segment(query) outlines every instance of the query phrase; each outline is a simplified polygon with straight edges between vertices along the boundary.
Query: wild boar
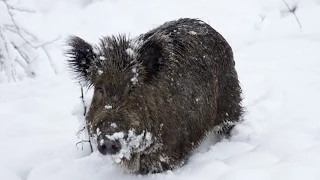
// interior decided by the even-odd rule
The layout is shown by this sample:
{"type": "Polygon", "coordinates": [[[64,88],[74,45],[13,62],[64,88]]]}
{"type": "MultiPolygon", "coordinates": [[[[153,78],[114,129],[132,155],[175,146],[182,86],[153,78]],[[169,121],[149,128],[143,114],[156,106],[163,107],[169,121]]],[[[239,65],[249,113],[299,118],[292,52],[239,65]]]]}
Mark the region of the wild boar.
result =
{"type": "Polygon", "coordinates": [[[202,141],[208,132],[213,132],[228,137],[232,129],[236,124],[241,122],[243,112],[242,101],[242,92],[235,66],[232,49],[223,36],[206,23],[198,19],[182,18],[165,23],[146,33],[134,38],[121,34],[101,38],[97,45],[92,45],[77,36],[71,36],[68,41],[67,61],[76,78],[85,86],[94,88],[94,95],[86,118],[87,126],[92,137],[96,139],[99,152],[104,155],[110,155],[126,170],[139,174],[156,173],[174,169],[180,166],[191,153],[202,141]]]}

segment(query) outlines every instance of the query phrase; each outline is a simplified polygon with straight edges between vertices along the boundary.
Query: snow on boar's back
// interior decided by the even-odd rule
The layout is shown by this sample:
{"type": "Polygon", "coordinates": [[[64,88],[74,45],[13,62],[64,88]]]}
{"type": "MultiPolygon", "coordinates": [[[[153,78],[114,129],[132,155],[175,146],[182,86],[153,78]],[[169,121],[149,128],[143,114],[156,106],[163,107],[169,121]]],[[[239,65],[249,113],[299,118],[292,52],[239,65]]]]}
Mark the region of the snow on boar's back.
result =
{"type": "Polygon", "coordinates": [[[235,124],[241,122],[243,110],[241,103],[241,91],[235,66],[232,49],[223,37],[211,27],[203,21],[196,19],[185,18],[168,22],[132,40],[124,35],[105,37],[101,38],[98,45],[93,46],[76,36],[71,36],[68,41],[69,48],[67,52],[68,63],[78,80],[88,87],[94,87],[94,95],[86,119],[90,135],[96,140],[99,152],[104,155],[110,155],[114,161],[120,164],[122,168],[131,172],[142,174],[161,172],[179,167],[195,148],[197,148],[209,131],[228,137],[235,124]]]}

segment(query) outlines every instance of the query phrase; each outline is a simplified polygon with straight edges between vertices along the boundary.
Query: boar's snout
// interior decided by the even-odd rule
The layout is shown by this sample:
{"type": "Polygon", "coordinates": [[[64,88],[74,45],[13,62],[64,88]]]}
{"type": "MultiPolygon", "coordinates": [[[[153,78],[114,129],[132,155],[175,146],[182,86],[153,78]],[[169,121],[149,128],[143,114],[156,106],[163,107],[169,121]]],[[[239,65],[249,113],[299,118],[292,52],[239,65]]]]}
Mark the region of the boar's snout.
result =
{"type": "Polygon", "coordinates": [[[98,143],[98,149],[101,154],[106,155],[108,154],[111,155],[115,154],[119,152],[121,148],[121,145],[119,141],[106,139],[99,142],[101,143],[98,143]]]}

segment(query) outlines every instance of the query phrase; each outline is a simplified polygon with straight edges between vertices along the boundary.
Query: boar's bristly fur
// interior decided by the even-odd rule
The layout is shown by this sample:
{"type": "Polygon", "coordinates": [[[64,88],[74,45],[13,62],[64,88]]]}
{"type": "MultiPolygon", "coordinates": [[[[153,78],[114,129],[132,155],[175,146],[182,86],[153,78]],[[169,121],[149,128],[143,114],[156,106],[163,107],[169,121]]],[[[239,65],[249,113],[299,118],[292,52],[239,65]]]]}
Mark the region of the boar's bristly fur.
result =
{"type": "Polygon", "coordinates": [[[89,83],[89,77],[88,70],[90,66],[92,63],[94,57],[95,57],[92,46],[81,38],[73,36],[68,39],[68,45],[72,48],[67,51],[66,54],[68,56],[69,60],[68,59],[69,67],[71,68],[75,75],[77,79],[86,84],[89,83]]]}
{"type": "Polygon", "coordinates": [[[140,174],[155,173],[173,169],[180,166],[192,152],[202,141],[209,132],[214,132],[228,137],[233,127],[241,121],[243,111],[240,85],[235,67],[232,50],[225,38],[203,21],[195,19],[184,18],[168,22],[152,30],[133,39],[123,35],[107,37],[103,37],[98,45],[93,46],[78,37],[73,36],[67,41],[70,48],[68,52],[68,62],[72,70],[83,83],[94,88],[94,95],[86,119],[90,135],[96,140],[98,149],[103,154],[110,155],[126,170],[140,174]]]}

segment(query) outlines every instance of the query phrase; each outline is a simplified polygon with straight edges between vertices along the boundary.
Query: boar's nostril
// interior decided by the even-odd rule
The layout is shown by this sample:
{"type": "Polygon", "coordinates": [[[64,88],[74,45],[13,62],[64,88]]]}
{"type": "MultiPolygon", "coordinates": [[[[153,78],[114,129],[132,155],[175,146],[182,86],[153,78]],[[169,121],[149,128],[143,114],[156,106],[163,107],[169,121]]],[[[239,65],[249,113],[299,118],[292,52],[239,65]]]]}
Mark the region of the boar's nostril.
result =
{"type": "Polygon", "coordinates": [[[101,154],[106,155],[107,151],[106,153],[107,149],[107,148],[105,144],[104,144],[100,146],[99,145],[98,149],[101,154]]]}
{"type": "Polygon", "coordinates": [[[111,149],[116,152],[118,152],[120,149],[120,144],[116,144],[118,143],[114,144],[111,146],[111,149]]]}
{"type": "Polygon", "coordinates": [[[119,141],[110,141],[110,147],[108,152],[107,153],[111,154],[115,154],[119,152],[121,148],[121,145],[119,141]]]}
{"type": "Polygon", "coordinates": [[[112,140],[104,140],[103,143],[99,144],[98,147],[99,152],[104,155],[110,154],[112,154],[110,155],[115,154],[120,151],[121,147],[121,146],[120,142],[112,140]]]}

